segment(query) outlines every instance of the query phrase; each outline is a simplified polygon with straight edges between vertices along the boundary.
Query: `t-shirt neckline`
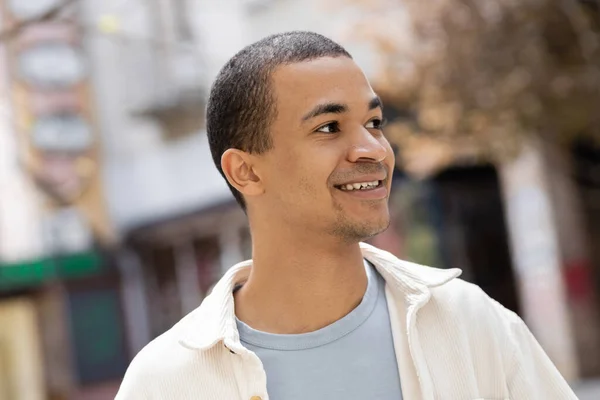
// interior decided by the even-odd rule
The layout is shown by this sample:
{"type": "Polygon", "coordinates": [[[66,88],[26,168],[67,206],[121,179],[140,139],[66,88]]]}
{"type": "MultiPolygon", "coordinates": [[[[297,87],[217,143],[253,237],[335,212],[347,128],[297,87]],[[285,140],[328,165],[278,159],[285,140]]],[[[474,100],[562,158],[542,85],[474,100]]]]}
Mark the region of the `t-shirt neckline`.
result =
{"type": "Polygon", "coordinates": [[[367,273],[368,281],[367,288],[362,300],[357,307],[345,316],[329,325],[312,332],[297,334],[276,334],[260,331],[253,328],[241,321],[236,317],[236,323],[241,342],[266,349],[289,351],[303,350],[322,346],[340,339],[353,331],[362,325],[369,317],[375,308],[379,292],[383,284],[375,269],[369,262],[365,260],[365,268],[367,273]]]}

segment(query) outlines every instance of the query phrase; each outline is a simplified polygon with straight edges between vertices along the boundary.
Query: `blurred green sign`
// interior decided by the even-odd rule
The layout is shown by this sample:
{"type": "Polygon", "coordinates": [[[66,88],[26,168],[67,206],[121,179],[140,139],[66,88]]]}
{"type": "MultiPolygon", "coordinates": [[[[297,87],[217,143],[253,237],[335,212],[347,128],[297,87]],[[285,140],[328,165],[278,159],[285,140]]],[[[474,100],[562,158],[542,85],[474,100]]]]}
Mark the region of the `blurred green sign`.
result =
{"type": "Polygon", "coordinates": [[[71,279],[94,275],[102,270],[101,256],[95,252],[87,252],[77,254],[58,256],[54,258],[49,258],[27,262],[11,264],[0,264],[0,291],[22,289],[36,286],[52,280],[63,279],[71,279]]]}

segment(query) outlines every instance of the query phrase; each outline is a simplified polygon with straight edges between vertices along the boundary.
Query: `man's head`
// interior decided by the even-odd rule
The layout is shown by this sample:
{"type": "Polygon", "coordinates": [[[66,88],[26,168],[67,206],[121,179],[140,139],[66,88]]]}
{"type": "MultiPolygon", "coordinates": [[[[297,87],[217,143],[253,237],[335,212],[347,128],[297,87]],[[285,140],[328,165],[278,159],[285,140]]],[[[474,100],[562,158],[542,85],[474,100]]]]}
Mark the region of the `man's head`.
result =
{"type": "Polygon", "coordinates": [[[387,200],[394,161],[393,153],[382,132],[382,105],[363,73],[346,50],[326,37],[311,32],[289,32],[268,37],[245,48],[228,61],[219,74],[212,88],[207,109],[207,131],[213,159],[240,204],[252,218],[268,218],[270,223],[283,224],[317,233],[328,233],[350,240],[360,240],[384,230],[389,223],[387,200]]]}

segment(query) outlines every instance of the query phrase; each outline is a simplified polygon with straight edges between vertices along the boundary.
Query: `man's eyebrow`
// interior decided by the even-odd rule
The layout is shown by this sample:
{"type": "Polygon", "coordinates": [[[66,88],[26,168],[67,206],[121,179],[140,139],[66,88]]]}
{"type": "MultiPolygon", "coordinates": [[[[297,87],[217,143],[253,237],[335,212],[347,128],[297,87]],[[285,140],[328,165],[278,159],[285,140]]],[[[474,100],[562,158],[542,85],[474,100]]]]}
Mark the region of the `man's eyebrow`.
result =
{"type": "Polygon", "coordinates": [[[302,121],[306,121],[313,118],[323,114],[330,114],[328,113],[338,114],[343,113],[348,111],[348,106],[344,104],[336,103],[323,103],[325,104],[320,104],[316,106],[310,111],[302,117],[302,121]]]}
{"type": "Polygon", "coordinates": [[[368,106],[369,110],[374,110],[372,109],[378,108],[383,109],[383,104],[381,98],[378,96],[376,96],[370,101],[368,106]]]}
{"type": "MultiPolygon", "coordinates": [[[[344,104],[336,103],[323,103],[325,104],[320,104],[313,108],[312,110],[302,117],[302,121],[306,121],[313,118],[323,114],[340,114],[348,111],[348,106],[344,104]]],[[[371,99],[368,105],[368,109],[371,110],[378,108],[383,109],[383,104],[379,96],[376,96],[372,99],[371,99]]]]}

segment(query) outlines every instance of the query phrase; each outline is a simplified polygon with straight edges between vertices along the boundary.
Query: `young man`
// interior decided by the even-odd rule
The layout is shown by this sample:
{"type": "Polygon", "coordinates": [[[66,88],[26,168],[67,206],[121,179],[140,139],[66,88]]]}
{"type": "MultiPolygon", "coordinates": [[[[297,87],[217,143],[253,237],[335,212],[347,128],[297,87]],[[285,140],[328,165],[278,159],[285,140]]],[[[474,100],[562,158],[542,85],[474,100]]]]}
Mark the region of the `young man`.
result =
{"type": "Polygon", "coordinates": [[[385,252],[359,242],[385,230],[389,223],[388,198],[395,158],[383,131],[382,103],[359,67],[342,47],[321,35],[307,32],[292,32],[270,36],[243,49],[224,66],[211,89],[207,115],[207,131],[215,163],[248,216],[253,242],[253,260],[236,265],[228,271],[201,305],[167,332],[153,341],[133,359],[116,399],[295,400],[299,399],[462,400],[471,399],[552,400],[577,399],[520,319],[484,294],[478,287],[457,279],[460,270],[440,270],[404,262],[385,252]]]}

